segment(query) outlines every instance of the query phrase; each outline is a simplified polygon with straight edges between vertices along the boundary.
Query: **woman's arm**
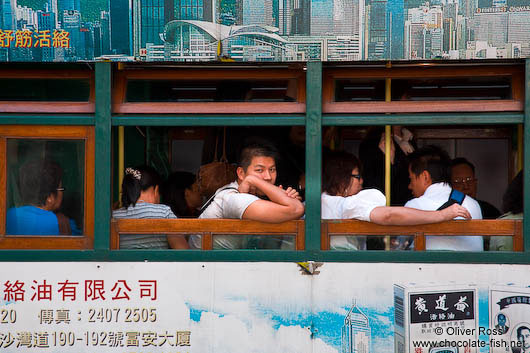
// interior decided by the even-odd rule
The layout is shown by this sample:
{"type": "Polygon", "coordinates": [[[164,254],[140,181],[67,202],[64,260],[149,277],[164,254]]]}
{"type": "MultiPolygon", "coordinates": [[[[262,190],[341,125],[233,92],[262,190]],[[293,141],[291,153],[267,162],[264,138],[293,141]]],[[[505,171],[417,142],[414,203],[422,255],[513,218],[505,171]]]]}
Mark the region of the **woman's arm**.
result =
{"type": "Polygon", "coordinates": [[[436,223],[451,220],[457,217],[461,217],[465,219],[471,219],[471,215],[467,209],[457,204],[453,204],[453,205],[442,210],[438,211],[425,211],[407,207],[377,207],[372,210],[370,214],[370,221],[377,224],[384,225],[414,225],[436,223]]]}

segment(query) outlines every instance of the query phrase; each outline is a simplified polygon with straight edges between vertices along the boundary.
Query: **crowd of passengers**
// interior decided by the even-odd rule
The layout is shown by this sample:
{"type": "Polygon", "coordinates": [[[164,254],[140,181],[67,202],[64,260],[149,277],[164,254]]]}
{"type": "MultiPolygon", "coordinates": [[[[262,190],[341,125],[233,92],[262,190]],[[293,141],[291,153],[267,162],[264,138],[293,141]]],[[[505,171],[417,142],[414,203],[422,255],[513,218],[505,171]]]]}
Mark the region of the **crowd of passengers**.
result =
{"type": "MultiPolygon", "coordinates": [[[[386,198],[382,191],[384,183],[384,164],[385,138],[381,130],[375,128],[359,148],[362,161],[348,152],[323,150],[321,210],[322,219],[355,219],[383,225],[415,225],[441,222],[454,219],[467,219],[522,218],[523,207],[521,171],[509,186],[503,198],[503,215],[491,204],[475,199],[477,182],[473,164],[463,158],[450,159],[445,151],[434,145],[418,148],[412,143],[410,131],[394,127],[391,149],[393,203],[405,206],[386,206],[386,198]]],[[[114,210],[112,216],[118,219],[166,219],[170,218],[245,219],[271,223],[276,223],[303,218],[305,209],[302,197],[305,178],[301,176],[298,187],[275,185],[278,174],[277,163],[281,157],[274,144],[262,140],[244,147],[241,151],[233,179],[221,177],[226,183],[210,195],[204,195],[200,180],[188,172],[173,172],[164,183],[154,167],[142,166],[126,169],[122,183],[121,208],[114,210]]],[[[45,160],[25,162],[19,170],[19,186],[24,206],[10,208],[7,213],[6,233],[12,235],[77,235],[81,233],[75,222],[59,212],[64,192],[61,167],[55,162],[45,160]]],[[[474,236],[433,236],[426,238],[426,250],[457,250],[461,251],[512,250],[512,238],[494,237],[490,240],[474,236]]],[[[201,235],[120,235],[120,249],[197,249],[201,247],[201,235]]],[[[384,244],[378,238],[352,237],[331,237],[330,249],[341,250],[384,249],[384,244]]],[[[234,249],[249,248],[248,238],[234,235],[219,235],[214,237],[213,249],[234,249]]],[[[393,237],[391,248],[405,250],[414,249],[412,237],[393,237]]],[[[272,247],[279,248],[292,248],[293,244],[287,237],[280,238],[272,247]]]]}

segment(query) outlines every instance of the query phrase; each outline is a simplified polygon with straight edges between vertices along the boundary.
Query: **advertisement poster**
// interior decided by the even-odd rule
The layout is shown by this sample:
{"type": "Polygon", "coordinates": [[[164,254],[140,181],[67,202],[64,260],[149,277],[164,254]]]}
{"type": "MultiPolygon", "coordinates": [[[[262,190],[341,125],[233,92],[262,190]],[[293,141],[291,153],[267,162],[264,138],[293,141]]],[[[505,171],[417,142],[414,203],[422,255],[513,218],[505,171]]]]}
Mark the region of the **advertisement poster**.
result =
{"type": "Polygon", "coordinates": [[[289,62],[296,61],[460,60],[481,59],[509,59],[530,57],[530,0],[240,0],[5,0],[0,2],[0,61],[17,61],[68,62],[105,60],[120,61],[174,61],[179,62],[212,61],[289,62]]]}
{"type": "Polygon", "coordinates": [[[4,263],[1,270],[0,352],[142,352],[190,352],[243,353],[254,352],[313,353],[470,352],[499,352],[526,353],[530,347],[530,330],[517,328],[530,326],[530,291],[527,284],[518,282],[529,274],[528,265],[400,264],[365,264],[329,263],[317,264],[319,270],[310,275],[296,263],[82,263],[4,263]]]}

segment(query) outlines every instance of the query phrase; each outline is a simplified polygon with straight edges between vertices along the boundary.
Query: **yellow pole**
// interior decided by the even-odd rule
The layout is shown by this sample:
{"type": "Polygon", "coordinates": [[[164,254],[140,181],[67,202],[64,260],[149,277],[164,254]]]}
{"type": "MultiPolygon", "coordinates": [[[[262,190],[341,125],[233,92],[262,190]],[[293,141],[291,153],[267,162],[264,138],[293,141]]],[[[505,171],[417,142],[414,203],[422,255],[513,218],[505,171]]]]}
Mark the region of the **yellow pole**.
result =
{"type": "Polygon", "coordinates": [[[524,155],[523,146],[524,134],[523,125],[519,124],[517,128],[517,173],[521,170],[523,169],[524,155]]]}
{"type": "Polygon", "coordinates": [[[118,172],[119,178],[119,196],[121,201],[122,186],[122,182],[124,175],[124,168],[125,170],[124,163],[124,126],[119,126],[118,129],[118,168],[119,174],[118,172]]]}
{"type": "MultiPolygon", "coordinates": [[[[391,195],[391,126],[386,124],[385,129],[385,185],[386,205],[390,207],[391,195]]],[[[386,77],[385,82],[385,102],[391,102],[391,79],[386,77]]],[[[385,250],[390,250],[390,236],[385,236],[385,250]]],[[[388,62],[386,65],[386,68],[390,68],[392,63],[388,62]]]]}

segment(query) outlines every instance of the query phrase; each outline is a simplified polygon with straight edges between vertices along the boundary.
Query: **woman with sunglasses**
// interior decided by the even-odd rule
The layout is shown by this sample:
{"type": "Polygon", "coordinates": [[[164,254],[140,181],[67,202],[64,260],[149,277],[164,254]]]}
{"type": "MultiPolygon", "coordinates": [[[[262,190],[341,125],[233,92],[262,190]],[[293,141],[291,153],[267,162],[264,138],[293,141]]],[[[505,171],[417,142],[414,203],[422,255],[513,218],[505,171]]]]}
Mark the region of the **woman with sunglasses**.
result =
{"type": "Polygon", "coordinates": [[[22,206],[9,209],[7,213],[6,234],[13,235],[80,235],[81,231],[77,227],[74,221],[59,212],[63,199],[63,195],[65,190],[62,184],[63,170],[57,163],[45,160],[43,161],[30,161],[23,164],[19,171],[19,189],[22,202],[22,206]]]}
{"type": "MultiPolygon", "coordinates": [[[[424,211],[411,208],[399,207],[386,207],[386,198],[378,189],[362,189],[363,184],[361,163],[354,155],[344,152],[330,152],[324,158],[324,164],[322,180],[323,184],[323,192],[321,198],[322,219],[355,219],[383,225],[415,225],[441,222],[451,220],[457,217],[471,218],[469,212],[462,206],[455,204],[441,211],[424,211]]],[[[330,248],[334,250],[366,250],[366,237],[331,237],[330,248]]]]}

